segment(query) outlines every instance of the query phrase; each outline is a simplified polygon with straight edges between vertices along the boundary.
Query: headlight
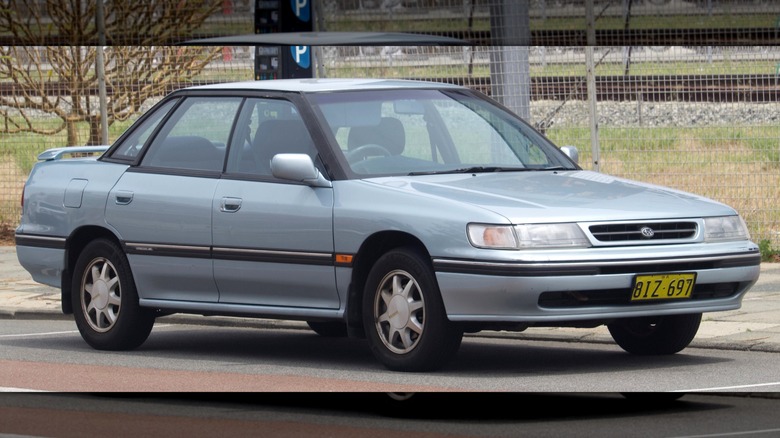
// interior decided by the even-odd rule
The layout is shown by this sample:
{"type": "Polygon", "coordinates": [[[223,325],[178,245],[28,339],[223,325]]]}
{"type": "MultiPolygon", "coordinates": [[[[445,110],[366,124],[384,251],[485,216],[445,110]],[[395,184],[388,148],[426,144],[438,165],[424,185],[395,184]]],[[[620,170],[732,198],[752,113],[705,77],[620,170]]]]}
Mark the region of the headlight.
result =
{"type": "Polygon", "coordinates": [[[716,242],[742,240],[750,240],[750,236],[746,225],[743,219],[739,216],[726,216],[722,217],[718,217],[704,218],[705,242],[716,242]]]}
{"type": "Polygon", "coordinates": [[[521,249],[530,248],[556,248],[579,247],[587,247],[591,244],[580,228],[575,223],[565,223],[561,224],[538,224],[518,225],[515,227],[519,241],[519,246],[521,249]]]}
{"type": "Polygon", "coordinates": [[[468,224],[468,236],[472,245],[479,248],[500,249],[566,248],[577,247],[587,247],[591,244],[579,227],[573,223],[563,224],[531,224],[511,226],[505,225],[468,224]]]}

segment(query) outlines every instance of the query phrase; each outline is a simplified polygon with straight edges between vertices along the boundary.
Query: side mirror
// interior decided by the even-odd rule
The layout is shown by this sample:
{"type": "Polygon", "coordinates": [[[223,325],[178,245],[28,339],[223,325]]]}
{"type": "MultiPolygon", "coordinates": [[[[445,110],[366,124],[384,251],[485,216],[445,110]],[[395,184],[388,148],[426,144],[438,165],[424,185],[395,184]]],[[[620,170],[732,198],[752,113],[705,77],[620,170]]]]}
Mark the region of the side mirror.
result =
{"type": "Polygon", "coordinates": [[[299,182],[301,182],[313,187],[332,187],[331,182],[324,178],[314,164],[310,156],[305,154],[276,154],[271,161],[271,167],[272,175],[277,178],[299,182]]]}
{"type": "Polygon", "coordinates": [[[560,148],[562,152],[566,155],[576,164],[578,164],[579,158],[579,154],[578,149],[574,146],[564,146],[560,148]]]}

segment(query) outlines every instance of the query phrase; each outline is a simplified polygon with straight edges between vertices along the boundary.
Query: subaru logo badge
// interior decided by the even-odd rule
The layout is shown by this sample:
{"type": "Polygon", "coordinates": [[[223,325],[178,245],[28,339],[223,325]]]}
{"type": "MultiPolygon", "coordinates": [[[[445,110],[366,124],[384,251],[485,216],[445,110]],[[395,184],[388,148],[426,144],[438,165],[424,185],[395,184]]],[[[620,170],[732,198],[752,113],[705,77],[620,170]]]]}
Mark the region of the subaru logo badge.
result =
{"type": "Polygon", "coordinates": [[[643,226],[640,230],[642,237],[646,239],[650,239],[654,237],[655,233],[653,229],[647,226],[643,226]]]}

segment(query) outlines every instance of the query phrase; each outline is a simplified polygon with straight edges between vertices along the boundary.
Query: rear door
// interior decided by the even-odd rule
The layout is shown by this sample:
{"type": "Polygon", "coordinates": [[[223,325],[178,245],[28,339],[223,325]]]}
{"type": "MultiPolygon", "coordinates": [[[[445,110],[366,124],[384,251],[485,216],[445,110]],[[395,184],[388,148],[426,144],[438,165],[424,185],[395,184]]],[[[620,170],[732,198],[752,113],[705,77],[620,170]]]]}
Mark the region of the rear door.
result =
{"type": "Polygon", "coordinates": [[[211,256],[212,234],[212,201],[222,171],[231,130],[243,99],[239,97],[192,96],[180,99],[170,111],[170,116],[139,130],[138,138],[128,137],[128,152],[147,138],[151,141],[139,165],[130,168],[110,192],[106,210],[106,221],[117,230],[123,241],[141,298],[183,301],[218,302],[218,292],[213,276],[213,262],[211,256]]]}

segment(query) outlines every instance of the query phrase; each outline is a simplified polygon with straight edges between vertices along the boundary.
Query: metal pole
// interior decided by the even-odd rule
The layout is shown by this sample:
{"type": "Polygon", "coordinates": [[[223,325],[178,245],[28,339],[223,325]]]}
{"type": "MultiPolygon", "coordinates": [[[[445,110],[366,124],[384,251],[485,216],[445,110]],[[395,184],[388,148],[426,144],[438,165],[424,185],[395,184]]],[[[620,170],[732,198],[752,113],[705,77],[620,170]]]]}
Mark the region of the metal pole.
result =
{"type": "Polygon", "coordinates": [[[594,0],[586,0],[586,24],[587,28],[586,30],[587,46],[596,46],[595,20],[594,5],[594,0]]]}
{"type": "Polygon", "coordinates": [[[598,115],[596,101],[595,67],[594,56],[594,47],[596,43],[594,6],[594,0],[586,0],[586,7],[587,33],[586,62],[587,74],[586,78],[587,84],[589,115],[589,124],[591,136],[592,161],[593,171],[599,172],[599,167],[600,151],[598,129],[598,115]]]}
{"type": "Polygon", "coordinates": [[[108,130],[107,98],[105,74],[104,53],[104,48],[106,44],[105,31],[105,21],[103,4],[103,0],[96,0],[96,24],[98,35],[98,45],[96,49],[96,69],[99,91],[99,105],[101,128],[101,144],[109,144],[108,130]]]}
{"type": "MultiPolygon", "coordinates": [[[[323,62],[324,60],[323,49],[321,46],[312,47],[312,65],[317,66],[311,70],[315,78],[325,78],[326,74],[323,62]]],[[[312,5],[313,7],[312,12],[314,15],[314,19],[312,19],[312,24],[316,23],[316,27],[313,31],[322,32],[326,31],[324,12],[322,2],[318,1],[314,1],[312,5]]]]}
{"type": "Polygon", "coordinates": [[[589,124],[591,136],[592,160],[593,170],[599,172],[599,166],[600,152],[599,145],[598,124],[597,120],[598,116],[596,101],[595,67],[594,56],[594,48],[590,45],[586,47],[587,88],[589,115],[589,124]]]}
{"type": "Polygon", "coordinates": [[[490,13],[491,37],[494,48],[490,53],[491,96],[506,106],[525,120],[530,122],[530,75],[529,60],[530,28],[529,7],[528,2],[520,2],[513,0],[501,0],[491,5],[490,13]]]}

